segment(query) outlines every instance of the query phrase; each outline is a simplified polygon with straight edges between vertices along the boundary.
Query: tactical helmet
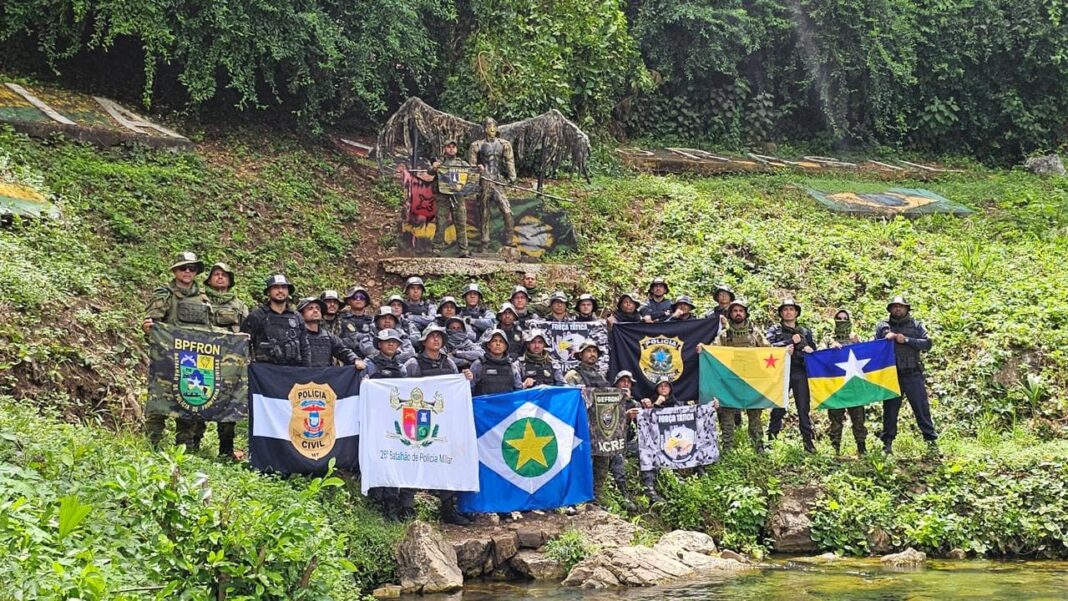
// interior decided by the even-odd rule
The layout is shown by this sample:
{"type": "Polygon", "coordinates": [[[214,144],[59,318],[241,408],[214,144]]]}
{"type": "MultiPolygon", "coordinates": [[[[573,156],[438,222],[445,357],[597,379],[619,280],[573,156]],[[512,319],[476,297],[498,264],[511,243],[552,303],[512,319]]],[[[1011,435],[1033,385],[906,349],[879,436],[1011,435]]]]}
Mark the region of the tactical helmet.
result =
{"type": "Polygon", "coordinates": [[[592,295],[588,293],[584,293],[577,297],[573,308],[576,313],[579,312],[579,304],[584,301],[592,301],[593,307],[591,314],[595,314],[599,313],[600,309],[598,300],[592,295]]]}
{"type": "Polygon", "coordinates": [[[208,276],[205,280],[205,284],[207,285],[212,273],[217,269],[220,270],[228,276],[229,282],[227,289],[228,290],[234,286],[235,278],[233,271],[229,267],[227,263],[221,262],[215,262],[208,271],[208,276]]]}
{"type": "Polygon", "coordinates": [[[793,298],[789,297],[782,301],[779,305],[776,310],[777,314],[781,316],[782,310],[786,307],[792,306],[796,309],[798,317],[799,317],[802,311],[801,306],[797,304],[793,298]]]}
{"type": "Polygon", "coordinates": [[[713,292],[713,300],[721,291],[727,293],[730,301],[734,301],[736,298],[736,296],[732,289],[724,283],[718,283],[715,288],[713,292]]]}
{"type": "Polygon", "coordinates": [[[509,300],[511,300],[515,298],[517,294],[522,294],[527,297],[529,302],[530,297],[528,292],[526,288],[522,285],[518,285],[514,287],[514,288],[509,300]]]}
{"type": "Polygon", "coordinates": [[[459,306],[456,301],[454,297],[450,296],[444,296],[440,301],[437,306],[438,313],[444,305],[448,304],[452,304],[455,310],[459,312],[459,306]]]}
{"type": "Polygon", "coordinates": [[[557,301],[562,302],[566,305],[567,299],[567,295],[562,291],[555,291],[549,298],[549,305],[551,306],[552,303],[557,301]]]}
{"type": "Polygon", "coordinates": [[[270,289],[275,286],[288,286],[289,294],[291,296],[295,294],[295,286],[288,281],[285,275],[279,274],[270,276],[266,280],[263,295],[267,295],[270,289]]]}
{"type": "Polygon", "coordinates": [[[407,289],[413,286],[418,286],[425,290],[424,282],[422,278],[415,276],[407,278],[404,290],[407,291],[407,289]]]}
{"type": "Polygon", "coordinates": [[[890,302],[887,305],[887,311],[889,311],[892,305],[898,304],[904,306],[907,310],[911,311],[911,306],[906,300],[903,296],[899,295],[892,298],[890,302]]]}
{"type": "Polygon", "coordinates": [[[478,295],[480,303],[484,296],[482,292],[481,292],[479,284],[472,282],[467,285],[461,295],[461,297],[466,297],[468,293],[474,293],[478,295]]]}
{"type": "Polygon", "coordinates": [[[496,315],[499,317],[502,314],[506,312],[511,312],[518,320],[518,314],[513,305],[508,302],[504,302],[501,306],[496,315]]]}
{"type": "Polygon", "coordinates": [[[692,312],[696,307],[690,297],[685,295],[683,295],[678,297],[671,307],[671,311],[674,312],[680,304],[684,304],[689,306],[692,312]]]}
{"type": "Polygon", "coordinates": [[[582,341],[579,345],[578,349],[577,354],[581,355],[584,351],[590,348],[596,349],[599,357],[601,353],[601,349],[597,346],[596,342],[591,339],[587,338],[582,341]]]}
{"type": "Polygon", "coordinates": [[[617,310],[621,310],[621,304],[622,300],[627,299],[631,300],[635,305],[637,309],[641,304],[636,293],[632,292],[622,292],[617,298],[616,306],[617,310]]]}
{"type": "Polygon", "coordinates": [[[500,337],[506,346],[506,352],[509,344],[508,338],[506,334],[503,330],[496,328],[489,330],[484,341],[482,343],[483,348],[488,349],[488,343],[495,337],[500,337]]]}
{"type": "Polygon", "coordinates": [[[180,267],[187,265],[193,265],[197,274],[203,271],[203,263],[198,259],[196,254],[190,251],[184,251],[176,254],[174,261],[169,270],[172,271],[180,267]]]}
{"type": "Polygon", "coordinates": [[[433,323],[431,323],[426,327],[422,333],[421,340],[425,342],[432,334],[436,333],[440,335],[444,344],[448,339],[447,330],[444,328],[433,323]]]}
{"type": "Polygon", "coordinates": [[[379,343],[388,340],[393,340],[403,345],[403,339],[399,331],[393,328],[386,328],[388,329],[379,330],[376,334],[373,340],[373,343],[376,349],[379,347],[379,343]]]}
{"type": "Polygon", "coordinates": [[[314,303],[319,307],[321,313],[325,313],[325,305],[322,301],[315,297],[306,297],[301,299],[297,305],[297,311],[302,313],[305,308],[314,303]]]}
{"type": "Polygon", "coordinates": [[[399,323],[398,319],[393,313],[391,307],[384,305],[379,307],[375,314],[373,321],[375,328],[382,329],[378,327],[380,318],[387,316],[393,318],[395,322],[399,323]]]}
{"type": "Polygon", "coordinates": [[[402,313],[408,313],[409,309],[408,304],[402,296],[398,295],[391,295],[385,304],[390,307],[394,302],[399,302],[402,306],[402,313]]]}
{"type": "Polygon", "coordinates": [[[633,373],[628,370],[620,370],[616,375],[613,381],[613,385],[617,384],[623,377],[630,378],[633,382],[634,378],[633,373]]]}
{"type": "Polygon", "coordinates": [[[343,301],[336,290],[328,289],[322,292],[319,296],[319,300],[324,302],[328,300],[334,300],[340,303],[343,301]]]}
{"type": "Polygon", "coordinates": [[[535,329],[527,332],[523,335],[524,344],[527,344],[538,338],[540,338],[545,345],[548,346],[549,342],[544,332],[540,330],[535,329]]]}
{"type": "Polygon", "coordinates": [[[646,292],[651,295],[653,287],[658,284],[664,285],[665,289],[665,295],[669,293],[670,289],[667,284],[666,279],[662,277],[655,277],[650,283],[646,292]]]}
{"type": "Polygon", "coordinates": [[[362,294],[369,303],[371,297],[365,287],[359,286],[354,286],[348,290],[344,298],[345,301],[347,302],[355,298],[358,294],[362,294]]]}

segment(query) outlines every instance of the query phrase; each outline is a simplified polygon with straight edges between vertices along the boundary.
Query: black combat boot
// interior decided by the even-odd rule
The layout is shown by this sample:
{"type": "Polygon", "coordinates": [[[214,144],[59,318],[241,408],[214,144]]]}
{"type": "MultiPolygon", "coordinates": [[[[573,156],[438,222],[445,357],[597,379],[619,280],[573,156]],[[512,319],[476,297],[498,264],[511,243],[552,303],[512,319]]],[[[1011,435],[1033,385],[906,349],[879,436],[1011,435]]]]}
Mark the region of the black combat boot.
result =
{"type": "Polygon", "coordinates": [[[807,453],[814,454],[818,451],[817,450],[812,439],[810,438],[805,438],[803,442],[804,449],[807,453]]]}
{"type": "Polygon", "coordinates": [[[866,447],[866,441],[863,439],[856,440],[857,452],[857,456],[861,457],[865,456],[867,452],[866,447]]]}

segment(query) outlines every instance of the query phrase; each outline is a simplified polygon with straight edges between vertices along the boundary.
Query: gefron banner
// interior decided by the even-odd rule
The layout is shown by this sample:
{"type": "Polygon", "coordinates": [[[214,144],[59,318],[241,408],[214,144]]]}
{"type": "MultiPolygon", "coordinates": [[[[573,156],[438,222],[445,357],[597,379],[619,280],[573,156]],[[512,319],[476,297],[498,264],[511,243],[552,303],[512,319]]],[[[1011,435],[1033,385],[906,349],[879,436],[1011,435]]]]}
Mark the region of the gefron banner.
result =
{"type": "Polygon", "coordinates": [[[587,388],[584,392],[587,397],[587,411],[590,430],[592,455],[597,456],[610,456],[622,454],[625,449],[625,430],[626,422],[622,390],[615,388],[587,388]]]}
{"type": "Polygon", "coordinates": [[[150,329],[150,368],[148,409],[150,413],[199,418],[208,421],[236,422],[244,417],[247,404],[247,336],[192,329],[157,323],[150,329]]]}
{"type": "Polygon", "coordinates": [[[336,458],[336,468],[356,469],[359,426],[360,373],[350,367],[305,368],[254,363],[249,366],[250,418],[249,431],[250,465],[261,471],[288,474],[320,474],[326,471],[330,458],[336,458]]]}
{"type": "Polygon", "coordinates": [[[653,398],[656,379],[666,376],[673,382],[673,392],[679,401],[686,402],[698,399],[699,391],[698,345],[710,343],[718,331],[718,321],[711,319],[696,319],[684,321],[651,323],[618,323],[609,332],[611,363],[609,378],[621,370],[630,370],[635,376],[632,394],[636,399],[653,398]]]}
{"type": "Polygon", "coordinates": [[[478,491],[478,458],[470,386],[463,375],[446,375],[425,378],[371,379],[363,383],[362,396],[360,462],[362,493],[374,487],[393,487],[438,490],[478,491]]]}

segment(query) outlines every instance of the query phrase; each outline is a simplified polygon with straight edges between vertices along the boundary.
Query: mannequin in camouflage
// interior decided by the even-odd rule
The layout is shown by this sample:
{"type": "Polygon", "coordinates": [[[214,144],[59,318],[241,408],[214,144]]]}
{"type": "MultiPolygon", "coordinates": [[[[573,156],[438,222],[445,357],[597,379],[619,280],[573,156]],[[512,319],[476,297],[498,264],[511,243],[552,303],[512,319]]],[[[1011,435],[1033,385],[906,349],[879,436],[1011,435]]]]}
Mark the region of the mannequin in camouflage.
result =
{"type": "Polygon", "coordinates": [[[501,243],[505,247],[513,247],[514,224],[510,205],[501,184],[491,181],[510,183],[516,181],[516,173],[513,150],[511,143],[498,137],[496,120],[487,117],[482,125],[486,137],[471,144],[468,154],[468,162],[478,166],[482,174],[479,196],[479,214],[480,237],[476,248],[483,253],[489,245],[490,203],[496,203],[501,213],[504,224],[501,243]]]}

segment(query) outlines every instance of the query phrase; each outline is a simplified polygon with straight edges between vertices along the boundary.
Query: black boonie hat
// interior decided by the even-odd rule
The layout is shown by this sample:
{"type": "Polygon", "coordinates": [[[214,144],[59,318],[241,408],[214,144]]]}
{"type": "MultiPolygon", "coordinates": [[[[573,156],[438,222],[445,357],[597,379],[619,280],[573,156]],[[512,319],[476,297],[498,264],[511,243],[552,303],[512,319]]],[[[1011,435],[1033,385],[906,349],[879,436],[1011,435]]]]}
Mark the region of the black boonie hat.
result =
{"type": "Polygon", "coordinates": [[[269,289],[275,286],[287,286],[291,297],[295,292],[295,286],[287,280],[286,276],[281,274],[277,274],[271,276],[266,279],[264,290],[264,296],[268,293],[269,289]]]}

